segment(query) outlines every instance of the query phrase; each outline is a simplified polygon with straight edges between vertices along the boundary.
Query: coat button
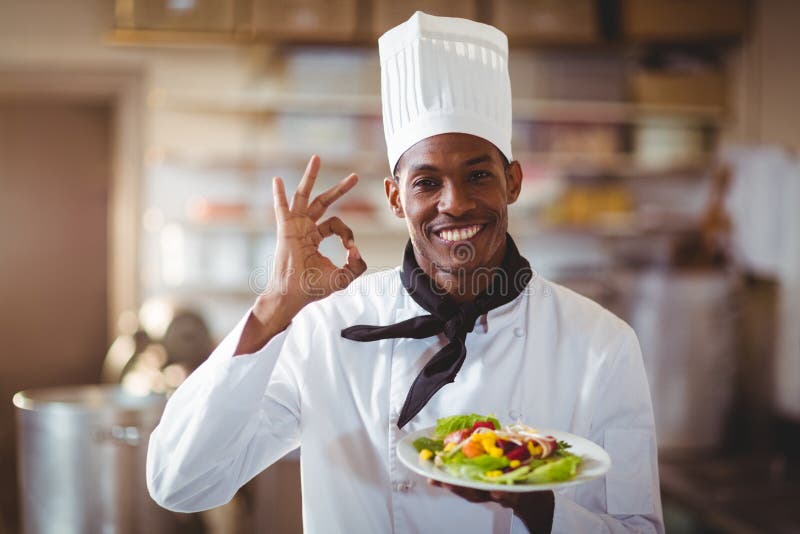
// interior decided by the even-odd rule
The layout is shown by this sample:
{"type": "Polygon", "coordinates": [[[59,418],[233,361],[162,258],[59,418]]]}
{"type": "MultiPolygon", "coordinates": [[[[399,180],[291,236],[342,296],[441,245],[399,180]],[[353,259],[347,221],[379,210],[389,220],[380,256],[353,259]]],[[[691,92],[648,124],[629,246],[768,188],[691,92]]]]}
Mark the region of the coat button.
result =
{"type": "Polygon", "coordinates": [[[523,328],[521,327],[518,327],[514,328],[513,332],[516,337],[523,337],[525,332],[523,328]]]}
{"type": "Polygon", "coordinates": [[[413,488],[414,484],[413,482],[409,481],[401,481],[396,484],[396,490],[399,492],[406,492],[413,488]]]}

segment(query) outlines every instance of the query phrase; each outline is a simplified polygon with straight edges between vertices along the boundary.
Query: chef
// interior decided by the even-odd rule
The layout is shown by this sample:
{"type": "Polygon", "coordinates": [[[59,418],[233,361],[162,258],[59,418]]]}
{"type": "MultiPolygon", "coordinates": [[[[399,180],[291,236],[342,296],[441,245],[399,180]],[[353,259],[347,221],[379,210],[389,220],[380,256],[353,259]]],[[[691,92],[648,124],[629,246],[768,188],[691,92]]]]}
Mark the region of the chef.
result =
{"type": "Polygon", "coordinates": [[[384,183],[390,211],[406,222],[410,239],[397,268],[368,274],[351,230],[338,217],[323,218],[326,208],[357,184],[353,174],[315,197],[311,192],[321,161],[313,156],[290,202],[280,178],[273,182],[278,241],[269,286],[209,357],[172,396],[149,442],[146,483],[154,499],[167,509],[188,512],[225,504],[245,482],[300,445],[304,528],[309,533],[452,532],[663,532],[652,408],[639,345],[632,328],[595,303],[537,275],[509,235],[507,207],[519,196],[523,172],[511,154],[511,104],[506,35],[493,27],[463,19],[430,16],[419,12],[379,38],[384,129],[392,174],[384,183]],[[409,433],[434,425],[439,417],[468,413],[495,414],[500,419],[567,431],[593,440],[611,454],[613,466],[605,477],[565,489],[510,495],[436,486],[406,469],[395,455],[398,442],[409,433]],[[348,254],[340,268],[318,252],[321,240],[337,235],[348,254]]]}

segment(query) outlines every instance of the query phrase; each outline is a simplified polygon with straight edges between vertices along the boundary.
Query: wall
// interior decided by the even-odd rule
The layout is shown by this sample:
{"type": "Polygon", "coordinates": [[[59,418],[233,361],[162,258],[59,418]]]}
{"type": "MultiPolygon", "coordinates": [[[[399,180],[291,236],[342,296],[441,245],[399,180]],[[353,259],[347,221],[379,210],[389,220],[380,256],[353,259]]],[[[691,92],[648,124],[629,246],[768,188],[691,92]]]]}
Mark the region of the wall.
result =
{"type": "MultiPolygon", "coordinates": [[[[758,145],[781,146],[794,154],[796,162],[800,161],[800,62],[797,55],[800,48],[800,3],[795,0],[761,0],[756,3],[751,34],[740,51],[734,58],[735,81],[734,88],[734,113],[739,119],[730,132],[732,141],[758,145]]],[[[781,229],[790,237],[785,250],[781,254],[782,271],[775,310],[777,321],[773,374],[772,403],[778,412],[800,424],[800,337],[797,326],[800,316],[800,250],[797,237],[800,233],[800,220],[796,209],[800,199],[800,163],[795,163],[794,181],[787,182],[783,194],[787,207],[781,229]]],[[[760,354],[762,365],[768,363],[764,359],[765,354],[760,354]]],[[[777,205],[775,213],[782,213],[777,205]]]]}
{"type": "Polygon", "coordinates": [[[734,104],[733,115],[739,119],[731,131],[734,140],[752,143],[779,144],[800,151],[800,106],[797,99],[800,94],[800,62],[796,53],[800,48],[800,33],[797,28],[800,23],[800,3],[795,0],[758,0],[755,4],[751,32],[744,45],[734,57],[734,104]]]}
{"type": "MultiPolygon", "coordinates": [[[[223,48],[200,50],[169,50],[120,48],[104,45],[103,36],[112,26],[113,2],[102,0],[77,0],[68,2],[49,0],[35,2],[0,0],[0,73],[26,71],[91,73],[136,72],[150,89],[154,84],[189,88],[200,85],[226,89],[239,87],[247,78],[250,59],[246,50],[223,48]]],[[[62,339],[61,350],[43,349],[40,342],[25,349],[35,351],[21,358],[15,344],[7,345],[0,357],[0,404],[0,471],[4,475],[0,487],[0,532],[13,532],[15,509],[14,445],[16,438],[13,428],[12,393],[24,388],[49,386],[59,383],[90,383],[98,381],[102,359],[112,337],[112,328],[106,329],[105,321],[86,320],[90,306],[81,306],[69,316],[95,335],[72,329],[72,337],[56,328],[47,327],[47,335],[29,339],[41,341],[62,339]]],[[[63,181],[60,188],[44,188],[58,193],[55,201],[88,210],[88,201],[72,198],[80,190],[63,181]]],[[[80,254],[68,257],[81,261],[78,272],[88,277],[106,264],[80,254]]],[[[64,298],[64,294],[54,292],[68,308],[92,296],[85,293],[64,298]]],[[[81,275],[60,268],[59,273],[67,277],[65,288],[75,290],[82,288],[74,283],[81,275]]],[[[33,245],[42,244],[31,231],[20,230],[16,237],[33,245]]],[[[29,201],[23,207],[32,216],[44,206],[43,202],[29,201]]],[[[38,307],[43,318],[59,312],[59,306],[38,307]]],[[[0,318],[2,328],[14,328],[14,316],[6,315],[0,318]]],[[[30,281],[38,272],[24,269],[11,273],[16,276],[27,276],[30,281]]],[[[60,248],[75,245],[69,237],[57,236],[60,248]]],[[[41,153],[53,154],[57,152],[42,139],[41,153]]],[[[157,122],[146,116],[142,122],[149,129],[157,122]]],[[[102,243],[104,233],[102,224],[94,227],[102,243]]],[[[25,333],[36,326],[32,320],[26,318],[25,333]]],[[[103,132],[103,141],[111,144],[110,129],[103,132]]],[[[0,184],[0,196],[8,193],[8,184],[0,184]]],[[[41,161],[56,164],[55,156],[41,161]]],[[[96,243],[95,235],[85,244],[96,243]]],[[[73,323],[61,320],[65,328],[73,323]]],[[[138,204],[138,199],[128,198],[131,203],[138,204]]],[[[30,286],[18,282],[19,289],[30,286]]],[[[100,307],[105,310],[105,294],[100,307]]],[[[77,175],[85,180],[86,172],[77,175]]],[[[100,283],[106,278],[95,276],[100,283]]],[[[152,136],[146,130],[145,140],[152,136]]],[[[21,218],[15,223],[26,224],[21,218]]],[[[26,310],[17,309],[17,315],[26,310]]],[[[74,227],[64,226],[65,231],[74,227]]]]}

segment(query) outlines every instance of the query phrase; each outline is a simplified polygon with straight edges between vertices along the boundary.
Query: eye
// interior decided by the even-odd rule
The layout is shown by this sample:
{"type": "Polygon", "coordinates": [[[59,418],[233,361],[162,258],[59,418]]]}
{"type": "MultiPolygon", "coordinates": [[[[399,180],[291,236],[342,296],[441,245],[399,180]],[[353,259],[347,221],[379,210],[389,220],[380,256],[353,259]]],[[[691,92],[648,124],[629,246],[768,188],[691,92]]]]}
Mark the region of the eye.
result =
{"type": "Polygon", "coordinates": [[[421,189],[428,189],[436,187],[438,184],[435,180],[429,177],[421,177],[413,180],[413,187],[421,189]]]}
{"type": "Polygon", "coordinates": [[[471,173],[470,178],[472,181],[479,181],[490,178],[493,176],[491,172],[484,170],[478,170],[471,173]]]}

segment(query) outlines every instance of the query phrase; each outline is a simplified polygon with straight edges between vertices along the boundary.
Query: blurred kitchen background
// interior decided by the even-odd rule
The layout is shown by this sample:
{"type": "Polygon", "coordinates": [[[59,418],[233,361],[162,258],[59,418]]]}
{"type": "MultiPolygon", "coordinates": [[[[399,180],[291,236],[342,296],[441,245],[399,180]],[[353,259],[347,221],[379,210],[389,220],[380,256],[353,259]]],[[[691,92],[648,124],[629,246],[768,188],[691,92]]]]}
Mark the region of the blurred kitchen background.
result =
{"type": "MultiPolygon", "coordinates": [[[[596,299],[631,323],[640,337],[652,391],[659,440],[663,499],[668,532],[800,532],[800,247],[800,2],[791,0],[125,0],[0,0],[0,366],[0,532],[299,532],[298,454],[291,454],[246,486],[229,505],[200,515],[159,512],[147,496],[143,476],[146,442],[168,395],[246,312],[265,282],[274,245],[270,178],[281,175],[293,190],[311,153],[322,156],[321,187],[355,171],[361,182],[334,210],[352,227],[370,270],[397,266],[406,237],[404,226],[387,211],[381,181],[388,171],[380,114],[377,36],[420,9],[433,14],[467,17],[491,23],[508,33],[514,104],[514,150],[526,176],[521,199],[511,210],[511,232],[537,272],[596,299]]],[[[324,246],[336,259],[343,257],[333,239],[324,246]]]]}

